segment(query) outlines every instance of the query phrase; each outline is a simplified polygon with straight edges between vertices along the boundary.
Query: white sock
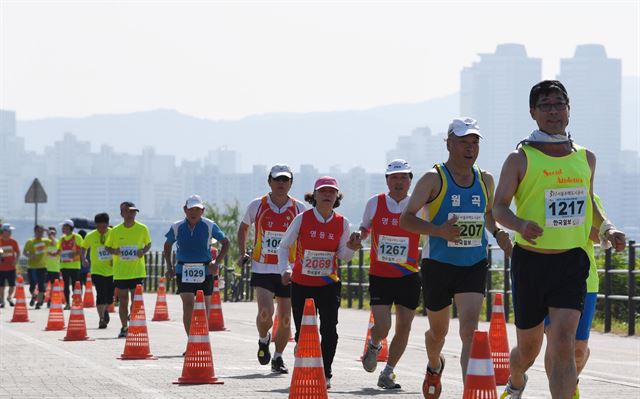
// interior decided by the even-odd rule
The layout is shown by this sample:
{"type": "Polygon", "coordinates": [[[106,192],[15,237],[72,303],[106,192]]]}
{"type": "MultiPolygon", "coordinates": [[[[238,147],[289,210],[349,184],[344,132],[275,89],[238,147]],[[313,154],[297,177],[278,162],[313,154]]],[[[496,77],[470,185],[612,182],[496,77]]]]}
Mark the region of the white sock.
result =
{"type": "Polygon", "coordinates": [[[268,333],[267,336],[263,337],[259,337],[259,341],[264,344],[265,344],[269,343],[270,339],[270,333],[268,333]]]}
{"type": "Polygon", "coordinates": [[[393,373],[394,369],[394,367],[387,364],[382,372],[383,374],[387,375],[391,375],[393,373]]]}
{"type": "Polygon", "coordinates": [[[369,340],[369,344],[374,347],[380,350],[382,347],[381,343],[378,343],[377,345],[373,343],[372,339],[370,338],[369,340]]]}
{"type": "Polygon", "coordinates": [[[277,359],[278,357],[282,357],[282,353],[280,352],[274,352],[273,357],[273,359],[277,359]]]}

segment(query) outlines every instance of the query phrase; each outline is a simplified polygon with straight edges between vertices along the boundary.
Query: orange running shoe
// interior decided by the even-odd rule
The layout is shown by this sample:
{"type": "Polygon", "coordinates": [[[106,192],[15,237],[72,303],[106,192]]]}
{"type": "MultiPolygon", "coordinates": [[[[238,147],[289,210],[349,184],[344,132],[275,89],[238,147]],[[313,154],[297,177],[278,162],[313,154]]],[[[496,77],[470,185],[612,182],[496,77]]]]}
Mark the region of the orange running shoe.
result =
{"type": "Polygon", "coordinates": [[[422,387],[423,395],[425,399],[438,399],[440,396],[442,388],[441,381],[441,376],[445,366],[445,359],[441,354],[440,356],[441,367],[438,373],[433,372],[427,368],[427,372],[424,379],[422,387]]]}

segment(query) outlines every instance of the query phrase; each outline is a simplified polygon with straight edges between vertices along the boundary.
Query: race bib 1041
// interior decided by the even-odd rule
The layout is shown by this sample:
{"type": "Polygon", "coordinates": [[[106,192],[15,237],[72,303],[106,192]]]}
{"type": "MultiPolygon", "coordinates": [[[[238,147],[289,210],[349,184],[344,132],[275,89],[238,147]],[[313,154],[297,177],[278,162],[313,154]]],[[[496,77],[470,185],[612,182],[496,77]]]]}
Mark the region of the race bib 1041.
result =
{"type": "Polygon", "coordinates": [[[558,228],[579,226],[584,224],[586,211],[587,191],[586,187],[577,187],[575,188],[549,189],[545,190],[545,226],[548,227],[558,228]]]}
{"type": "Polygon", "coordinates": [[[137,256],[138,250],[137,246],[123,246],[121,247],[120,248],[120,259],[123,260],[135,260],[139,259],[138,254],[137,256]]]}
{"type": "Polygon", "coordinates": [[[378,238],[378,246],[377,257],[379,261],[394,263],[400,263],[402,264],[407,262],[408,251],[409,247],[409,237],[403,237],[380,235],[378,238]]]}
{"type": "Polygon", "coordinates": [[[482,245],[482,238],[484,227],[484,213],[474,212],[472,213],[449,213],[448,219],[451,219],[454,215],[458,217],[458,221],[454,225],[460,228],[460,240],[456,242],[447,241],[448,247],[478,247],[482,245]]]}
{"type": "Polygon", "coordinates": [[[305,250],[303,259],[302,270],[302,274],[309,276],[319,277],[332,275],[333,267],[333,263],[335,255],[335,252],[325,251],[305,250]]]}
{"type": "Polygon", "coordinates": [[[285,233],[276,231],[264,231],[262,242],[261,255],[276,255],[278,247],[285,233]]]}
{"type": "Polygon", "coordinates": [[[183,264],[182,267],[182,275],[181,275],[183,283],[200,283],[204,282],[206,276],[205,269],[205,265],[201,264],[183,264]]]}

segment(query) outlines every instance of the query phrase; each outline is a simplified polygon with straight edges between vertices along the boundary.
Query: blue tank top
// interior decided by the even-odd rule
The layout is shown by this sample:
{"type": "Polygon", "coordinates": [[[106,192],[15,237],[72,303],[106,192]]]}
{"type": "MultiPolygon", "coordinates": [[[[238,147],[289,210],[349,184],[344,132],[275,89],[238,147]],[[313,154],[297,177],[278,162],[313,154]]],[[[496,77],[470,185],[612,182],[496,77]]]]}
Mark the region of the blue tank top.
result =
{"type": "Polygon", "coordinates": [[[459,216],[456,225],[461,228],[460,243],[449,242],[439,237],[429,236],[428,255],[423,257],[456,266],[466,267],[471,266],[487,258],[487,241],[485,229],[485,215],[487,204],[487,192],[486,187],[482,179],[480,170],[475,164],[472,170],[475,177],[470,187],[462,187],[456,184],[450,173],[444,164],[434,165],[441,178],[442,186],[438,195],[429,205],[429,220],[436,225],[441,225],[451,218],[453,214],[459,216]]]}

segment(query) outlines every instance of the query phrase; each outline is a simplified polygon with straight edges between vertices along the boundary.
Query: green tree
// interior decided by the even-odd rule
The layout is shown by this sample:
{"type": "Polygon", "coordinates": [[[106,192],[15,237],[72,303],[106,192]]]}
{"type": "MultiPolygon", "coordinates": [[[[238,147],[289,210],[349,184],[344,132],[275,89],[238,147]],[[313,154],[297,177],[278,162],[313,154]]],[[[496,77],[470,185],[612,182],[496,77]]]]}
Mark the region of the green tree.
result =
{"type": "Polygon", "coordinates": [[[230,242],[230,248],[228,253],[229,259],[229,265],[233,265],[239,256],[237,238],[237,233],[241,220],[240,205],[237,200],[230,204],[228,203],[224,204],[224,209],[220,210],[215,206],[207,203],[205,217],[206,217],[214,221],[221,229],[230,242]]]}

